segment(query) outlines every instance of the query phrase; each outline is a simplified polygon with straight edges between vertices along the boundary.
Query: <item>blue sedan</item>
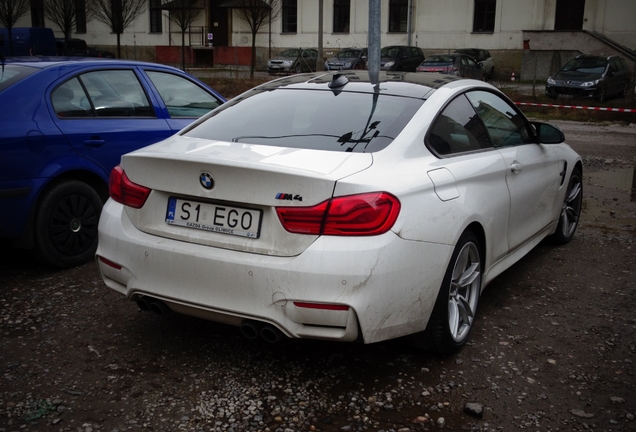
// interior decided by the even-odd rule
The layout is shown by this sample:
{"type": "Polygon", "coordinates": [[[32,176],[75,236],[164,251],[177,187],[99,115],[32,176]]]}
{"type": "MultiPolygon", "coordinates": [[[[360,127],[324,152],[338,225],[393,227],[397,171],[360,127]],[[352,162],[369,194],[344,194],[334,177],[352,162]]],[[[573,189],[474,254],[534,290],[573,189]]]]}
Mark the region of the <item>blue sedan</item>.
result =
{"type": "Polygon", "coordinates": [[[49,265],[62,268],[81,264],[93,258],[97,245],[97,225],[102,206],[108,196],[109,173],[119,162],[121,155],[164,139],[224,102],[222,97],[204,84],[177,69],[157,64],[127,61],[48,58],[18,58],[1,63],[0,78],[0,238],[11,239],[15,246],[34,250],[36,256],[49,265]]]}

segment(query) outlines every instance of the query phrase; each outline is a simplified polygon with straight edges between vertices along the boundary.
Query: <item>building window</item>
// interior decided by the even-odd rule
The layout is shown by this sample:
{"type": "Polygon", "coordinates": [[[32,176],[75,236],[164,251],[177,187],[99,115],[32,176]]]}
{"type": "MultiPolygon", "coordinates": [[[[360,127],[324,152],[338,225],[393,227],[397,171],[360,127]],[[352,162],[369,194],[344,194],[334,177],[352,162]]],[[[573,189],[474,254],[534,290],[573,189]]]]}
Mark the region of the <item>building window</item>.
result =
{"type": "Polygon", "coordinates": [[[334,0],[333,8],[333,33],[349,33],[350,17],[350,0],[334,0]]]}
{"type": "Polygon", "coordinates": [[[408,0],[389,0],[389,32],[407,32],[408,16],[408,0]]]}
{"type": "Polygon", "coordinates": [[[86,15],[85,0],[75,0],[76,20],[76,33],[86,33],[86,15]]]}
{"type": "Polygon", "coordinates": [[[282,33],[297,33],[297,0],[283,0],[282,5],[282,33]]]}
{"type": "Polygon", "coordinates": [[[150,28],[150,33],[162,33],[162,19],[161,0],[150,0],[149,6],[150,28]]]}
{"type": "Polygon", "coordinates": [[[31,13],[32,27],[45,27],[44,17],[44,13],[43,0],[31,0],[31,7],[30,5],[31,13]]]}
{"type": "Polygon", "coordinates": [[[474,5],[474,15],[473,32],[483,32],[490,33],[494,32],[495,24],[496,0],[475,0],[474,5]]]}

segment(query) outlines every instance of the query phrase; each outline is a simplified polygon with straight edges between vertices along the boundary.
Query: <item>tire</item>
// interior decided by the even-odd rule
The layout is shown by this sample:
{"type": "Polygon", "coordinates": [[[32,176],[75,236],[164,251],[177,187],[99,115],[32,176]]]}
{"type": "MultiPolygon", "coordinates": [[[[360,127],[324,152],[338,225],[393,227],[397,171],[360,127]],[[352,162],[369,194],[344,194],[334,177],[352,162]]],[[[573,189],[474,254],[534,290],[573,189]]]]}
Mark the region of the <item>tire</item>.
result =
{"type": "Polygon", "coordinates": [[[101,198],[95,190],[86,183],[75,180],[65,180],[51,187],[42,194],[35,217],[34,235],[35,239],[35,256],[46,265],[59,268],[68,268],[82,264],[93,259],[97,247],[98,237],[97,231],[99,218],[103,205],[101,198]]]}
{"type": "Polygon", "coordinates": [[[599,102],[605,102],[607,99],[607,95],[605,87],[602,87],[600,90],[597,98],[599,102]]]}
{"type": "Polygon", "coordinates": [[[454,250],[437,297],[435,304],[426,329],[422,332],[410,336],[411,345],[441,354],[450,354],[460,349],[466,342],[474,323],[481,289],[482,264],[480,243],[476,236],[470,231],[466,231],[461,236],[454,250]]]}
{"type": "Polygon", "coordinates": [[[562,207],[556,232],[548,238],[554,244],[560,245],[565,244],[571,241],[574,235],[579,222],[583,199],[583,188],[581,171],[577,168],[572,173],[568,183],[568,187],[562,207]]]}

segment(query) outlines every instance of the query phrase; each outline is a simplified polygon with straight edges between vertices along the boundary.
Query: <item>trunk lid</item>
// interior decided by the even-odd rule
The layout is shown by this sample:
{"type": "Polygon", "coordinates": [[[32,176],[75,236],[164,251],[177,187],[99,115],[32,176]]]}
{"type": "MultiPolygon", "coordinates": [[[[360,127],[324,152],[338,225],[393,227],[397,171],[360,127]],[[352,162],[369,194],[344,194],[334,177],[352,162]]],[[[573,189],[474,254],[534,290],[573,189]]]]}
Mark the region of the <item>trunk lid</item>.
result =
{"type": "Polygon", "coordinates": [[[125,208],[135,227],[146,233],[187,242],[275,256],[294,256],[306,249],[318,236],[313,235],[292,234],[284,230],[274,209],[280,206],[311,206],[332,198],[336,181],[372,166],[372,154],[299,149],[213,141],[176,135],[162,142],[123,156],[121,165],[131,182],[153,189],[146,203],[141,209],[125,208]]]}

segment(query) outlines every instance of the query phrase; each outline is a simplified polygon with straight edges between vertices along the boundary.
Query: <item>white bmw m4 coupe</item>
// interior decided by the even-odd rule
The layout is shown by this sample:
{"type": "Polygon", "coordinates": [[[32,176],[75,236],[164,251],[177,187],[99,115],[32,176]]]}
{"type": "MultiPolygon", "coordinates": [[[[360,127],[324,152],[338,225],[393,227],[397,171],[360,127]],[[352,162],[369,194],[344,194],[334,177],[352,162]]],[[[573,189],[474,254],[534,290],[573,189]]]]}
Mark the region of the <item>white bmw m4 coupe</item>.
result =
{"type": "Polygon", "coordinates": [[[559,245],[569,242],[575,234],[582,205],[582,159],[565,143],[563,132],[545,123],[530,122],[507,97],[488,83],[442,75],[385,72],[372,82],[367,71],[300,74],[265,83],[231,100],[169,139],[123,156],[110,178],[110,197],[100,218],[97,260],[104,283],[136,303],[141,309],[164,313],[172,311],[237,326],[245,336],[273,342],[286,337],[370,343],[406,336],[412,344],[435,352],[450,353],[464,345],[475,322],[480,294],[486,285],[546,238],[559,245]]]}

